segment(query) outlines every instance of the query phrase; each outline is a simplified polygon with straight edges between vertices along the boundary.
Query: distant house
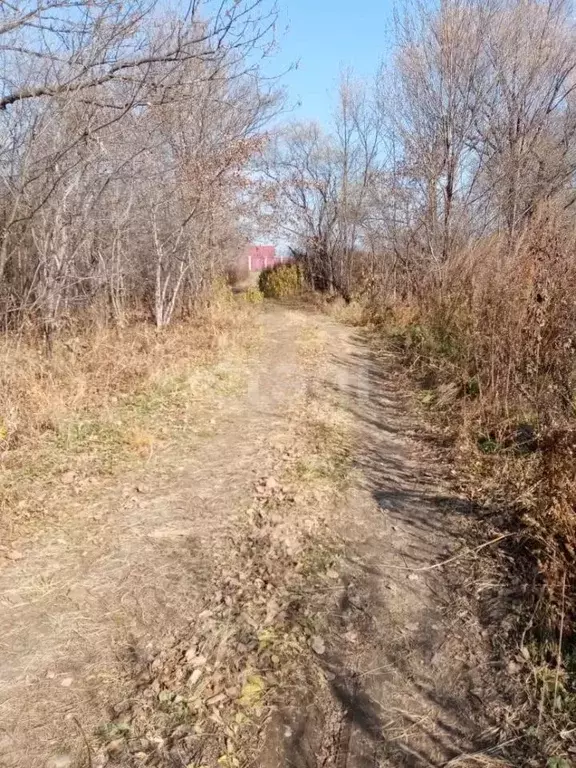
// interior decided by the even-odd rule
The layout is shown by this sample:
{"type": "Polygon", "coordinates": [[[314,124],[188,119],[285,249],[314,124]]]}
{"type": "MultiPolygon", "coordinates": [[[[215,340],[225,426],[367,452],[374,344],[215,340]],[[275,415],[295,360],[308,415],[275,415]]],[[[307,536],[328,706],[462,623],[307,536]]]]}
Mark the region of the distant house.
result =
{"type": "Polygon", "coordinates": [[[276,248],[272,245],[259,245],[251,244],[246,247],[245,257],[249,271],[260,271],[281,262],[281,259],[276,254],[276,248]]]}

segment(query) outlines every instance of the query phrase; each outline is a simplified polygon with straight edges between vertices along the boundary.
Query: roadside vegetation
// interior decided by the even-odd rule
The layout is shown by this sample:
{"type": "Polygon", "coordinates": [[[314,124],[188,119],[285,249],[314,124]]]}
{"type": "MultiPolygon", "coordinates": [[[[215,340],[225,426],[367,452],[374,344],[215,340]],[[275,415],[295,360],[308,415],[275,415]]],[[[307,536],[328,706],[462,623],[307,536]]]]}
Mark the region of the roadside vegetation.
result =
{"type": "Polygon", "coordinates": [[[190,372],[218,359],[218,349],[247,328],[248,302],[233,303],[223,282],[251,233],[247,222],[257,196],[248,170],[265,139],[267,124],[281,103],[274,79],[260,77],[261,61],[273,43],[275,10],[265,1],[175,4],[171,9],[158,2],[102,0],[5,3],[0,7],[0,38],[4,52],[0,84],[1,180],[0,205],[0,529],[5,537],[20,521],[48,515],[46,483],[79,491],[84,477],[117,471],[128,454],[148,456],[176,413],[187,409],[190,372]]]}
{"type": "MultiPolygon", "coordinates": [[[[316,123],[277,124],[283,96],[262,60],[273,51],[276,10],[268,0],[228,0],[167,5],[155,0],[32,0],[0,4],[0,37],[3,53],[0,95],[0,536],[7,542],[29,524],[55,513],[54,499],[88,493],[91,482],[151,456],[164,438],[209,428],[209,418],[199,421],[191,403],[242,385],[241,375],[218,367],[222,348],[243,352],[255,342],[251,320],[264,298],[289,299],[307,292],[320,296],[339,319],[377,329],[393,346],[415,380],[418,400],[438,418],[472,504],[506,537],[507,567],[522,576],[522,611],[516,626],[517,649],[540,715],[556,722],[558,738],[549,768],[565,768],[575,749],[576,681],[576,24],[572,0],[446,0],[439,4],[412,1],[396,18],[395,53],[372,82],[360,81],[351,70],[342,73],[333,125],[325,130],[316,123]],[[235,299],[225,282],[249,281],[236,260],[247,239],[270,229],[292,247],[290,262],[266,270],[235,299]]],[[[332,430],[318,424],[313,447],[300,445],[298,460],[283,461],[284,476],[257,490],[247,535],[258,537],[268,513],[283,513],[294,478],[329,495],[348,462],[332,430]]],[[[264,675],[258,665],[244,677],[239,700],[249,704],[263,697],[264,675]]],[[[273,630],[262,641],[266,665],[277,665],[273,630]]],[[[255,585],[262,564],[252,555],[242,577],[255,585]]],[[[238,765],[234,749],[220,755],[220,765],[238,765]]],[[[307,626],[297,641],[308,648],[316,634],[307,626]]],[[[257,630],[266,631],[265,607],[258,604],[257,630]]],[[[180,694],[167,687],[164,703],[170,708],[180,694]]]]}
{"type": "Polygon", "coordinates": [[[117,474],[150,460],[166,445],[178,440],[190,442],[211,431],[211,408],[217,395],[239,393],[244,386],[244,363],[260,342],[254,327],[254,308],[222,286],[212,295],[212,306],[191,319],[176,322],[160,333],[150,324],[135,319],[119,332],[117,328],[79,329],[77,333],[60,334],[48,358],[35,337],[6,338],[0,346],[2,365],[0,371],[0,530],[4,547],[17,536],[64,513],[64,500],[85,499],[117,474]]]}

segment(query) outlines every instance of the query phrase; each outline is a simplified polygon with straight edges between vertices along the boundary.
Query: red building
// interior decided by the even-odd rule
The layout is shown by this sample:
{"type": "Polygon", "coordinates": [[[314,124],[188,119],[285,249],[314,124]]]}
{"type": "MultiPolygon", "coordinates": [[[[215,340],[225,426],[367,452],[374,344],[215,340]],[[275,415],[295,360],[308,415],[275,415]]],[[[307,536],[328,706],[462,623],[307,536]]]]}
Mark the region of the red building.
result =
{"type": "Polygon", "coordinates": [[[245,251],[245,256],[249,271],[259,271],[272,266],[282,261],[276,255],[276,248],[272,245],[258,245],[250,244],[245,251]]]}

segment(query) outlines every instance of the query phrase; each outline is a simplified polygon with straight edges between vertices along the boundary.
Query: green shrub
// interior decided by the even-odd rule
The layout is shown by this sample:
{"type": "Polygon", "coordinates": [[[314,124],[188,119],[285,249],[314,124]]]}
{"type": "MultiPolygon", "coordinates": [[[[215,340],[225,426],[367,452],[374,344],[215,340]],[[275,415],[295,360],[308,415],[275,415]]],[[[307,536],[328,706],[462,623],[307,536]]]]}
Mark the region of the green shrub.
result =
{"type": "Polygon", "coordinates": [[[300,291],[302,287],[302,275],[300,267],[295,264],[281,264],[274,267],[268,268],[261,272],[259,278],[259,288],[262,294],[267,298],[271,298],[278,299],[291,297],[297,295],[300,291]]]}

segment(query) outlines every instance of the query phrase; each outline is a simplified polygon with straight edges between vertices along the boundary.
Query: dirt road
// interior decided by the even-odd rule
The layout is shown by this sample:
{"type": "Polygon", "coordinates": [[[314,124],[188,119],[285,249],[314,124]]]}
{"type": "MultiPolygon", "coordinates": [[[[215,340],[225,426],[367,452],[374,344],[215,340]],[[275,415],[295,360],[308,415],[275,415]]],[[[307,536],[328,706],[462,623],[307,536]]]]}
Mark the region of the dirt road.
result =
{"type": "MultiPolygon", "coordinates": [[[[475,603],[483,587],[456,568],[428,568],[464,548],[467,508],[445,490],[419,436],[409,406],[385,359],[376,360],[356,332],[327,318],[296,310],[275,308],[262,313],[264,340],[259,354],[248,365],[244,390],[219,396],[210,434],[199,439],[188,456],[169,446],[153,464],[144,466],[54,528],[21,545],[22,560],[5,562],[0,572],[0,767],[5,768],[36,766],[58,767],[106,764],[197,765],[181,751],[169,758],[142,746],[136,758],[113,750],[96,755],[95,734],[135,698],[134,671],[174,645],[210,599],[217,563],[226,562],[240,512],[251,505],[256,488],[264,481],[263,497],[275,491],[278,456],[290,455],[289,434],[305,431],[307,414],[299,405],[305,401],[317,411],[336,412],[345,426],[349,462],[341,478],[322,469],[323,436],[319,431],[307,463],[293,461],[292,485],[317,477],[343,486],[333,496],[317,494],[316,502],[307,508],[306,524],[312,531],[314,508],[340,543],[340,554],[330,570],[333,587],[324,600],[323,637],[315,640],[313,655],[326,684],[320,692],[311,691],[306,727],[285,693],[280,729],[269,726],[255,765],[434,766],[497,745],[508,707],[497,687],[486,632],[480,624],[475,603]]],[[[292,488],[289,501],[296,514],[302,493],[292,488]]]]}

